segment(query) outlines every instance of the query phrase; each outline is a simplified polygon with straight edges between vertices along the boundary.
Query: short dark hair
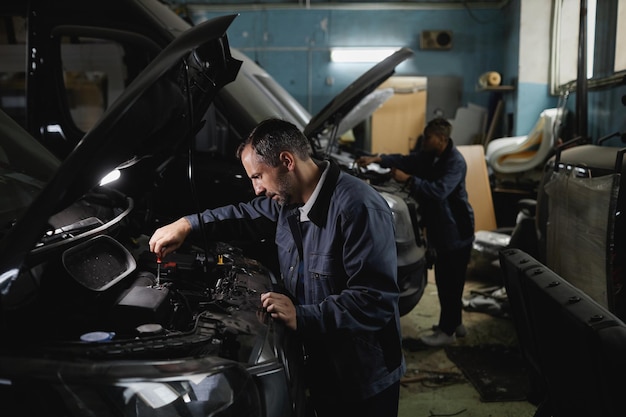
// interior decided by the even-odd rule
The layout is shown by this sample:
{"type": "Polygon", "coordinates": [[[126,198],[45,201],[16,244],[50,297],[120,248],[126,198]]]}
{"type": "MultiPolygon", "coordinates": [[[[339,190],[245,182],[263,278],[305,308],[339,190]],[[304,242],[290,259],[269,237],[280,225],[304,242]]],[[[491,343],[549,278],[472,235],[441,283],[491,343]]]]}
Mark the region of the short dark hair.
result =
{"type": "Polygon", "coordinates": [[[293,124],[287,121],[275,118],[270,118],[259,123],[250,133],[247,138],[239,147],[237,151],[237,157],[241,159],[241,153],[246,146],[250,145],[262,162],[270,166],[277,167],[280,163],[280,153],[284,151],[288,151],[303,159],[307,159],[312,155],[312,150],[309,141],[303,133],[293,124]]]}
{"type": "Polygon", "coordinates": [[[450,138],[452,127],[450,123],[446,119],[442,118],[435,118],[428,122],[424,130],[424,136],[428,136],[433,134],[442,136],[446,138],[450,138]]]}

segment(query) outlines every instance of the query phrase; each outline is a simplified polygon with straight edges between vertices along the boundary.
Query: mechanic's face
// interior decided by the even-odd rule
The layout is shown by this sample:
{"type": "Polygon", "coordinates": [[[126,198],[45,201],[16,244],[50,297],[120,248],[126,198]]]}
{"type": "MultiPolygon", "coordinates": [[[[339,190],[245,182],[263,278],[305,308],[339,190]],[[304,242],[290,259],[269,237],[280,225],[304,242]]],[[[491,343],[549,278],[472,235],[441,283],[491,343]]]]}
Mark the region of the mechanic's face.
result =
{"type": "Polygon", "coordinates": [[[440,135],[434,134],[430,134],[424,136],[422,140],[421,147],[422,151],[427,152],[431,152],[439,154],[444,150],[447,143],[446,138],[440,135]]]}
{"type": "Polygon", "coordinates": [[[241,154],[242,163],[246,172],[252,183],[256,195],[265,195],[283,205],[289,204],[293,199],[294,183],[289,171],[285,165],[281,164],[277,167],[273,167],[261,162],[251,146],[246,146],[241,154]]]}

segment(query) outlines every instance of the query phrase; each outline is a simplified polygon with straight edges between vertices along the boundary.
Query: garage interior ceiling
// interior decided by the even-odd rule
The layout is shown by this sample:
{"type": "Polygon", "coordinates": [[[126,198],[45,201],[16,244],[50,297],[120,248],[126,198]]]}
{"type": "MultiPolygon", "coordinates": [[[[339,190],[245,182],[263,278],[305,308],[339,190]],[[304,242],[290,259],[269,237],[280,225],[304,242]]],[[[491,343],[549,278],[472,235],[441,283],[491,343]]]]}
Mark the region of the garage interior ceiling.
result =
{"type": "Polygon", "coordinates": [[[335,7],[340,8],[352,7],[361,8],[374,7],[382,9],[403,8],[441,9],[452,8],[469,8],[476,9],[481,8],[498,9],[507,5],[511,0],[408,0],[404,1],[392,0],[195,0],[177,1],[169,0],[170,3],[184,4],[193,7],[198,7],[209,8],[213,6],[236,5],[242,5],[267,8],[276,7],[310,7],[331,8],[335,7]]]}

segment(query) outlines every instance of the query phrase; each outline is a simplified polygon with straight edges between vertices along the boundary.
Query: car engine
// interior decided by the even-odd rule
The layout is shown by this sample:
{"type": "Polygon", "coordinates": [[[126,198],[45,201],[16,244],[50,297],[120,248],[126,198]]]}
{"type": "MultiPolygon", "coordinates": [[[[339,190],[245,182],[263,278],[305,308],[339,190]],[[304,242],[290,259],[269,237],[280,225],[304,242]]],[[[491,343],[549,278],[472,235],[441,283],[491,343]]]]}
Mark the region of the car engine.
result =
{"type": "Polygon", "coordinates": [[[278,287],[270,271],[256,261],[245,257],[240,250],[224,243],[214,242],[206,249],[187,244],[157,264],[155,255],[148,250],[148,236],[140,233],[139,213],[133,214],[133,201],[114,191],[100,188],[97,194],[90,194],[49,220],[51,227],[31,254],[29,274],[32,287],[19,289],[21,295],[30,294],[26,303],[22,302],[6,311],[12,316],[9,322],[20,324],[11,329],[16,347],[25,346],[63,355],[111,358],[154,358],[201,354],[214,354],[229,359],[255,363],[254,355],[258,355],[270,322],[260,309],[260,294],[278,287]]]}

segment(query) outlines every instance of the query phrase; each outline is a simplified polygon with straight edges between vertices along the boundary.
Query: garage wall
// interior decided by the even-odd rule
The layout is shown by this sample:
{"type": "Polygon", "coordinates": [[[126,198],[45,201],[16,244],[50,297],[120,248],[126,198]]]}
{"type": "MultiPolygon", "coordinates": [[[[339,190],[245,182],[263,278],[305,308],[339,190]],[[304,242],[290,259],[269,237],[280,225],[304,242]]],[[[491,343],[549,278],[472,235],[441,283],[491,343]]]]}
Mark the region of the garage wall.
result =
{"type": "Polygon", "coordinates": [[[484,72],[493,70],[502,73],[504,84],[517,78],[516,67],[506,65],[508,56],[518,53],[509,49],[506,41],[515,15],[509,11],[510,5],[503,7],[493,6],[469,10],[459,5],[446,8],[421,8],[399,7],[382,10],[377,8],[352,6],[348,8],[282,8],[278,6],[267,8],[222,7],[218,9],[204,5],[187,5],[186,9],[192,21],[197,23],[216,16],[234,12],[240,14],[229,30],[231,46],[241,50],[260,64],[303,105],[313,113],[317,112],[334,96],[374,64],[342,64],[330,62],[330,47],[385,46],[403,46],[411,48],[415,53],[415,57],[397,68],[397,75],[426,76],[455,76],[463,78],[461,104],[474,103],[487,107],[489,103],[489,95],[476,90],[477,79],[484,72]],[[420,33],[424,30],[451,30],[453,34],[452,48],[448,50],[419,50],[420,33]]]}
{"type": "Polygon", "coordinates": [[[514,136],[528,134],[534,126],[538,119],[540,113],[543,109],[557,106],[557,98],[550,94],[549,78],[550,72],[550,52],[552,4],[544,0],[527,0],[520,3],[519,36],[519,78],[517,98],[515,105],[515,113],[518,119],[513,132],[514,136]]]}
{"type": "MultiPolygon", "coordinates": [[[[329,49],[335,46],[406,46],[414,50],[415,58],[398,67],[398,75],[462,78],[461,107],[471,103],[487,107],[492,114],[497,98],[491,93],[477,91],[476,80],[484,71],[493,70],[502,73],[502,83],[514,85],[516,90],[502,94],[506,106],[496,136],[526,134],[532,127],[543,109],[557,105],[559,99],[549,93],[549,47],[552,2],[541,0],[508,0],[473,3],[471,10],[465,7],[466,2],[437,2],[329,3],[325,6],[319,2],[282,3],[278,0],[261,0],[253,5],[247,0],[221,0],[238,4],[216,6],[214,0],[169,0],[195,23],[227,13],[240,13],[229,32],[232,46],[242,50],[264,67],[298,100],[312,113],[319,110],[336,94],[373,64],[330,64],[329,49]],[[453,47],[445,51],[427,51],[418,49],[420,31],[432,29],[453,31],[453,47]]],[[[593,140],[609,133],[626,130],[626,112],[621,102],[626,87],[616,87],[611,89],[589,92],[589,133],[593,140]]],[[[575,94],[571,94],[568,104],[573,117],[575,94]]],[[[607,44],[599,33],[595,33],[600,45],[607,44]]],[[[616,138],[611,144],[623,146],[616,138]]],[[[607,0],[612,4],[618,0],[607,0]]]]}

